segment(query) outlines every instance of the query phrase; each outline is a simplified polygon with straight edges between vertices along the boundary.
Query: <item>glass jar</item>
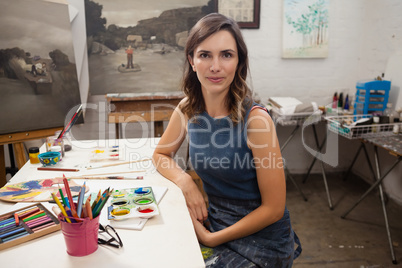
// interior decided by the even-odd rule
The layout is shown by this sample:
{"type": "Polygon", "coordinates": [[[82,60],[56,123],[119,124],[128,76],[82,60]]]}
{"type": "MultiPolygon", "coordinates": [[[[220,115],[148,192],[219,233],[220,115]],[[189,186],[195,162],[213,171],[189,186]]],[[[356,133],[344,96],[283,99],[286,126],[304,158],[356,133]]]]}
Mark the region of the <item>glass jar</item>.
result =
{"type": "Polygon", "coordinates": [[[30,147],[29,150],[29,159],[31,164],[36,164],[40,163],[38,156],[39,154],[39,148],[37,147],[30,147]]]}

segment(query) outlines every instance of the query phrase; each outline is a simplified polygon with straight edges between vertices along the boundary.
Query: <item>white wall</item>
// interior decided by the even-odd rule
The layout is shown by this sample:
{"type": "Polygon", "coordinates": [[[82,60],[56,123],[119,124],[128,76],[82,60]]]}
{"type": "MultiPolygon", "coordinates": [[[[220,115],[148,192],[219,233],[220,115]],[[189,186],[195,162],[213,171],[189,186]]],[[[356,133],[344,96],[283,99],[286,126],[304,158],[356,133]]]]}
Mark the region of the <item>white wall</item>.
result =
{"type": "MultiPolygon", "coordinates": [[[[356,82],[362,79],[371,79],[385,72],[389,57],[402,49],[402,0],[331,0],[329,14],[330,18],[329,35],[329,56],[324,59],[281,59],[282,43],[282,18],[283,10],[282,1],[264,0],[261,4],[260,29],[243,29],[242,31],[249,49],[252,84],[254,89],[264,102],[271,96],[292,96],[304,101],[315,101],[320,105],[330,104],[334,92],[354,95],[356,82]]],[[[294,173],[304,173],[310,164],[311,158],[301,144],[301,136],[297,135],[284,152],[290,171],[294,173]]],[[[357,140],[347,140],[342,137],[339,141],[339,165],[335,168],[325,165],[327,171],[342,170],[347,169],[359,145],[357,140]]],[[[383,183],[390,197],[402,204],[402,168],[400,164],[383,183]]],[[[359,161],[353,171],[372,182],[371,174],[362,170],[368,170],[363,158],[359,156],[359,161]]],[[[395,159],[386,153],[381,152],[382,168],[386,168],[395,159]]],[[[278,132],[279,140],[283,142],[290,133],[291,129],[278,126],[278,132]]],[[[319,125],[319,135],[322,139],[325,134],[325,125],[319,125]]],[[[316,173],[321,172],[317,163],[312,171],[316,173]]],[[[313,144],[312,135],[307,141],[313,144]]]]}

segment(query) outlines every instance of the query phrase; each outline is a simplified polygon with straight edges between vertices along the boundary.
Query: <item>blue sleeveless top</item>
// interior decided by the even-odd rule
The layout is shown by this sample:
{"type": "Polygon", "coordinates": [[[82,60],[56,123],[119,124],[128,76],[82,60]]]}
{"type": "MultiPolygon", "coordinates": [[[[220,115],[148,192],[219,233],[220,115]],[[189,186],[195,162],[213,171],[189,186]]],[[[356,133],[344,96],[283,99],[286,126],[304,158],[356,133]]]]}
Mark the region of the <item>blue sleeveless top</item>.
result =
{"type": "Polygon", "coordinates": [[[226,198],[248,200],[261,198],[252,153],[247,144],[247,122],[251,108],[251,106],[247,111],[243,122],[234,125],[229,116],[217,119],[212,118],[206,111],[190,119],[188,123],[189,149],[189,154],[191,163],[194,169],[203,182],[205,192],[209,195],[226,198]]]}

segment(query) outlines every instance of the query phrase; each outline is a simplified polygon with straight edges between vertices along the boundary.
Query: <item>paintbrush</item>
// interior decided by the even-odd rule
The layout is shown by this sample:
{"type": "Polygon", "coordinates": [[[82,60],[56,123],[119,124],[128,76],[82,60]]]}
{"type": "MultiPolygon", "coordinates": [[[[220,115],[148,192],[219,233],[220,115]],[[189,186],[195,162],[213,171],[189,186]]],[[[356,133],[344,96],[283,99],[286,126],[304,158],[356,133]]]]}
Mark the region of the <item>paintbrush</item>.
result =
{"type": "Polygon", "coordinates": [[[152,159],[144,159],[140,160],[132,161],[118,162],[120,163],[107,164],[99,166],[88,167],[87,169],[93,169],[107,167],[115,166],[120,165],[135,163],[138,162],[149,161],[152,159]]]}
{"type": "Polygon", "coordinates": [[[115,176],[99,177],[87,177],[91,175],[84,175],[86,176],[74,177],[69,177],[69,179],[73,179],[96,180],[103,180],[107,179],[118,180],[125,180],[123,179],[130,180],[142,180],[143,178],[143,176],[131,177],[115,176]]]}

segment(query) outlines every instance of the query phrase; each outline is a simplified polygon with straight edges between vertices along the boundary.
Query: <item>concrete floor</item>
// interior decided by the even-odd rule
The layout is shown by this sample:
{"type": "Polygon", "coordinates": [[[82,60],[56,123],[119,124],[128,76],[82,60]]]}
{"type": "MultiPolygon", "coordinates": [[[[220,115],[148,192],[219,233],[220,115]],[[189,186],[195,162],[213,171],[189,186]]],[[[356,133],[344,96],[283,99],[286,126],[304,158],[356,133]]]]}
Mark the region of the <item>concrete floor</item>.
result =
{"type": "Polygon", "coordinates": [[[365,181],[353,175],[349,176],[345,181],[339,172],[332,174],[327,174],[328,183],[334,209],[330,211],[321,174],[312,174],[303,185],[302,181],[304,176],[294,176],[309,200],[304,201],[294,185],[288,181],[287,186],[287,206],[290,212],[293,227],[301,240],[303,251],[300,257],[295,261],[294,266],[298,268],[317,267],[352,267],[360,268],[371,267],[375,268],[390,267],[402,267],[402,208],[391,200],[388,201],[386,206],[394,250],[398,264],[394,265],[391,260],[391,253],[385,227],[379,192],[375,191],[367,197],[343,219],[341,217],[360,197],[370,187],[365,181]]]}
{"type": "MultiPolygon", "coordinates": [[[[294,179],[298,182],[308,199],[306,203],[293,184],[288,180],[287,193],[287,206],[291,214],[292,224],[302,243],[303,251],[301,255],[294,263],[294,267],[299,268],[322,267],[363,268],[402,267],[402,208],[390,200],[387,204],[387,209],[395,253],[398,263],[397,265],[392,264],[390,251],[378,191],[371,194],[344,219],[340,218],[370,186],[361,179],[352,175],[344,182],[340,173],[327,174],[328,182],[333,204],[334,210],[329,209],[323,181],[321,174],[312,174],[305,183],[301,183],[303,176],[294,175],[294,179]]],[[[102,139],[115,138],[114,131],[114,125],[106,123],[107,108],[105,102],[105,95],[90,96],[88,101],[93,107],[87,110],[85,124],[74,126],[71,132],[74,138],[79,140],[92,139],[102,139]]],[[[122,132],[126,138],[143,137],[154,132],[149,129],[151,125],[139,127],[135,124],[126,124],[122,132]]],[[[179,153],[184,154],[186,149],[182,148],[179,153]]],[[[44,141],[39,141],[40,146],[44,141]]]]}

